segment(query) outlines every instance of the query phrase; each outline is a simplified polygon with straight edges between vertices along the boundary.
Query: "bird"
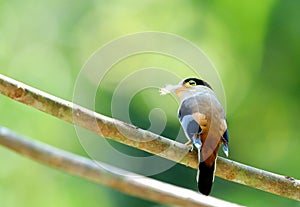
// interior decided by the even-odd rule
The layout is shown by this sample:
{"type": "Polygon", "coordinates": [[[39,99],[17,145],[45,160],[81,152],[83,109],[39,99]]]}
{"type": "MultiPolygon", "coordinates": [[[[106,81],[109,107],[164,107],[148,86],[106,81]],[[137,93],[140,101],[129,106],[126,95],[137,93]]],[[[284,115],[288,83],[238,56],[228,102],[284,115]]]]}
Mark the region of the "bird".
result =
{"type": "Polygon", "coordinates": [[[199,192],[205,195],[210,195],[214,179],[216,167],[216,163],[219,146],[222,144],[225,155],[228,156],[229,151],[228,142],[229,142],[228,135],[227,123],[224,110],[221,104],[218,100],[211,86],[204,80],[196,78],[186,78],[177,85],[168,85],[160,90],[161,95],[165,95],[171,93],[175,94],[179,99],[180,103],[178,111],[178,118],[188,140],[186,144],[192,152],[194,145],[198,151],[198,169],[196,178],[199,192]]]}

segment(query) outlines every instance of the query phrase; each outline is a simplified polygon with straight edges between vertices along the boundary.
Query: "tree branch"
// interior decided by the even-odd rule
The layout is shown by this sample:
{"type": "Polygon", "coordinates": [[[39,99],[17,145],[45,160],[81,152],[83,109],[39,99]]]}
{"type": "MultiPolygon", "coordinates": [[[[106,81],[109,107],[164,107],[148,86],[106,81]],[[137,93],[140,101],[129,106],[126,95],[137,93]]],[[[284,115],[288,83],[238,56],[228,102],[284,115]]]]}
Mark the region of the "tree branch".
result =
{"type": "MultiPolygon", "coordinates": [[[[193,168],[197,168],[197,152],[188,153],[188,148],[182,144],[136,127],[120,121],[101,115],[72,103],[58,98],[2,75],[0,75],[0,93],[13,99],[61,119],[94,132],[102,136],[116,141],[145,151],[188,166],[193,168]]],[[[300,181],[290,177],[279,175],[255,168],[238,163],[224,158],[218,157],[216,175],[222,178],[259,189],[268,192],[300,201],[300,181]]]]}
{"type": "Polygon", "coordinates": [[[112,188],[127,194],[156,202],[170,205],[185,206],[190,207],[219,206],[238,207],[239,205],[234,204],[211,197],[204,196],[194,191],[186,189],[152,179],[139,175],[99,162],[94,161],[47,145],[40,142],[27,139],[16,134],[4,127],[0,127],[0,144],[11,149],[18,153],[26,156],[36,161],[67,172],[69,173],[112,188]]]}

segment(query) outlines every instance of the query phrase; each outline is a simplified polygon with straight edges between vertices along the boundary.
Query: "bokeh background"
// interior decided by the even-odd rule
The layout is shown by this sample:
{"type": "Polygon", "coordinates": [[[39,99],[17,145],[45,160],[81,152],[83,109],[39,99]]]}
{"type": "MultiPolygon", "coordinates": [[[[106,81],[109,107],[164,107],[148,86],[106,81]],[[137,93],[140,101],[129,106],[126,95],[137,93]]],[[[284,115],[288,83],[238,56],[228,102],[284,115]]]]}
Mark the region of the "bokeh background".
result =
{"type": "MultiPolygon", "coordinates": [[[[93,52],[106,43],[120,36],[141,31],[158,31],[174,33],[183,37],[194,43],[204,51],[216,67],[223,82],[227,101],[226,108],[230,131],[230,158],[239,162],[276,173],[300,178],[300,139],[299,134],[300,76],[300,23],[300,2],[292,0],[271,0],[256,2],[251,0],[237,1],[182,1],[178,0],[156,1],[72,1],[68,0],[40,1],[13,1],[0,1],[0,73],[67,100],[72,100],[73,88],[78,74],[87,59],[93,52]]],[[[84,180],[44,166],[22,157],[0,146],[0,202],[2,207],[29,206],[55,206],[59,207],[94,206],[159,206],[161,205],[127,196],[116,191],[84,180]]],[[[78,139],[72,125],[4,97],[0,95],[0,124],[24,135],[81,155],[87,156],[78,139]]],[[[176,112],[177,108],[176,101],[170,97],[159,97],[156,90],[150,89],[135,95],[129,110],[133,123],[139,127],[147,129],[150,123],[148,117],[149,112],[167,99],[169,104],[162,107],[168,119],[163,135],[167,137],[174,137],[180,128],[176,112]]],[[[212,195],[225,200],[249,206],[300,206],[298,202],[216,178],[212,195]]],[[[96,97],[97,111],[106,115],[112,115],[109,106],[114,88],[121,76],[138,68],[155,65],[170,68],[182,68],[182,63],[168,57],[141,57],[140,59],[128,60],[122,64],[122,73],[115,72],[109,75],[96,97]]],[[[195,178],[196,170],[176,164],[173,168],[151,177],[180,186],[196,190],[195,178]]],[[[110,143],[123,152],[143,157],[144,153],[115,143],[110,143]]],[[[191,74],[183,69],[177,72],[184,78],[191,74]]]]}

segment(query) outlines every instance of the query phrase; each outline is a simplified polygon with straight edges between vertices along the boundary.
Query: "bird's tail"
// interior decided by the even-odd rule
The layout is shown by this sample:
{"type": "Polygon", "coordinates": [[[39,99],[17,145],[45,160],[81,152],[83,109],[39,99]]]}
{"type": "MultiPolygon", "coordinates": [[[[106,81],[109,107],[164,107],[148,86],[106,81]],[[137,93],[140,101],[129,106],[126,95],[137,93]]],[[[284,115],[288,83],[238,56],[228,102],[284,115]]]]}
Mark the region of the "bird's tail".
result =
{"type": "Polygon", "coordinates": [[[203,161],[201,158],[201,153],[199,148],[198,151],[198,158],[199,162],[197,178],[198,188],[199,192],[205,195],[209,195],[211,191],[214,179],[215,174],[216,162],[216,153],[214,152],[207,160],[203,161]]]}
{"type": "Polygon", "coordinates": [[[215,161],[212,166],[208,166],[205,162],[201,162],[199,163],[198,178],[197,176],[198,186],[199,192],[205,195],[209,195],[211,191],[214,178],[215,166],[215,161]]]}

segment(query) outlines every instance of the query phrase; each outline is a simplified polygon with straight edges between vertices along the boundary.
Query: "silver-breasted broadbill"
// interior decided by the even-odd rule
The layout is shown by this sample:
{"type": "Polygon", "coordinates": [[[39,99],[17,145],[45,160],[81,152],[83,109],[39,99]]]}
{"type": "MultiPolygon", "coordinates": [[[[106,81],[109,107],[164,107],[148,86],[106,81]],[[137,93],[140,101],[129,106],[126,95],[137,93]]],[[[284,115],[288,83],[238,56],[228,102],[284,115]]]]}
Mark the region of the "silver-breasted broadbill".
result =
{"type": "Polygon", "coordinates": [[[205,81],[195,78],[186,78],[177,85],[168,85],[160,90],[161,94],[164,95],[170,93],[174,93],[179,98],[180,104],[178,112],[178,116],[179,120],[188,140],[187,144],[192,151],[194,146],[197,148],[199,165],[197,176],[198,188],[201,193],[205,195],[209,195],[211,191],[216,167],[216,162],[219,146],[223,143],[223,150],[227,157],[228,155],[228,132],[224,109],[218,100],[210,85],[205,81]]]}

